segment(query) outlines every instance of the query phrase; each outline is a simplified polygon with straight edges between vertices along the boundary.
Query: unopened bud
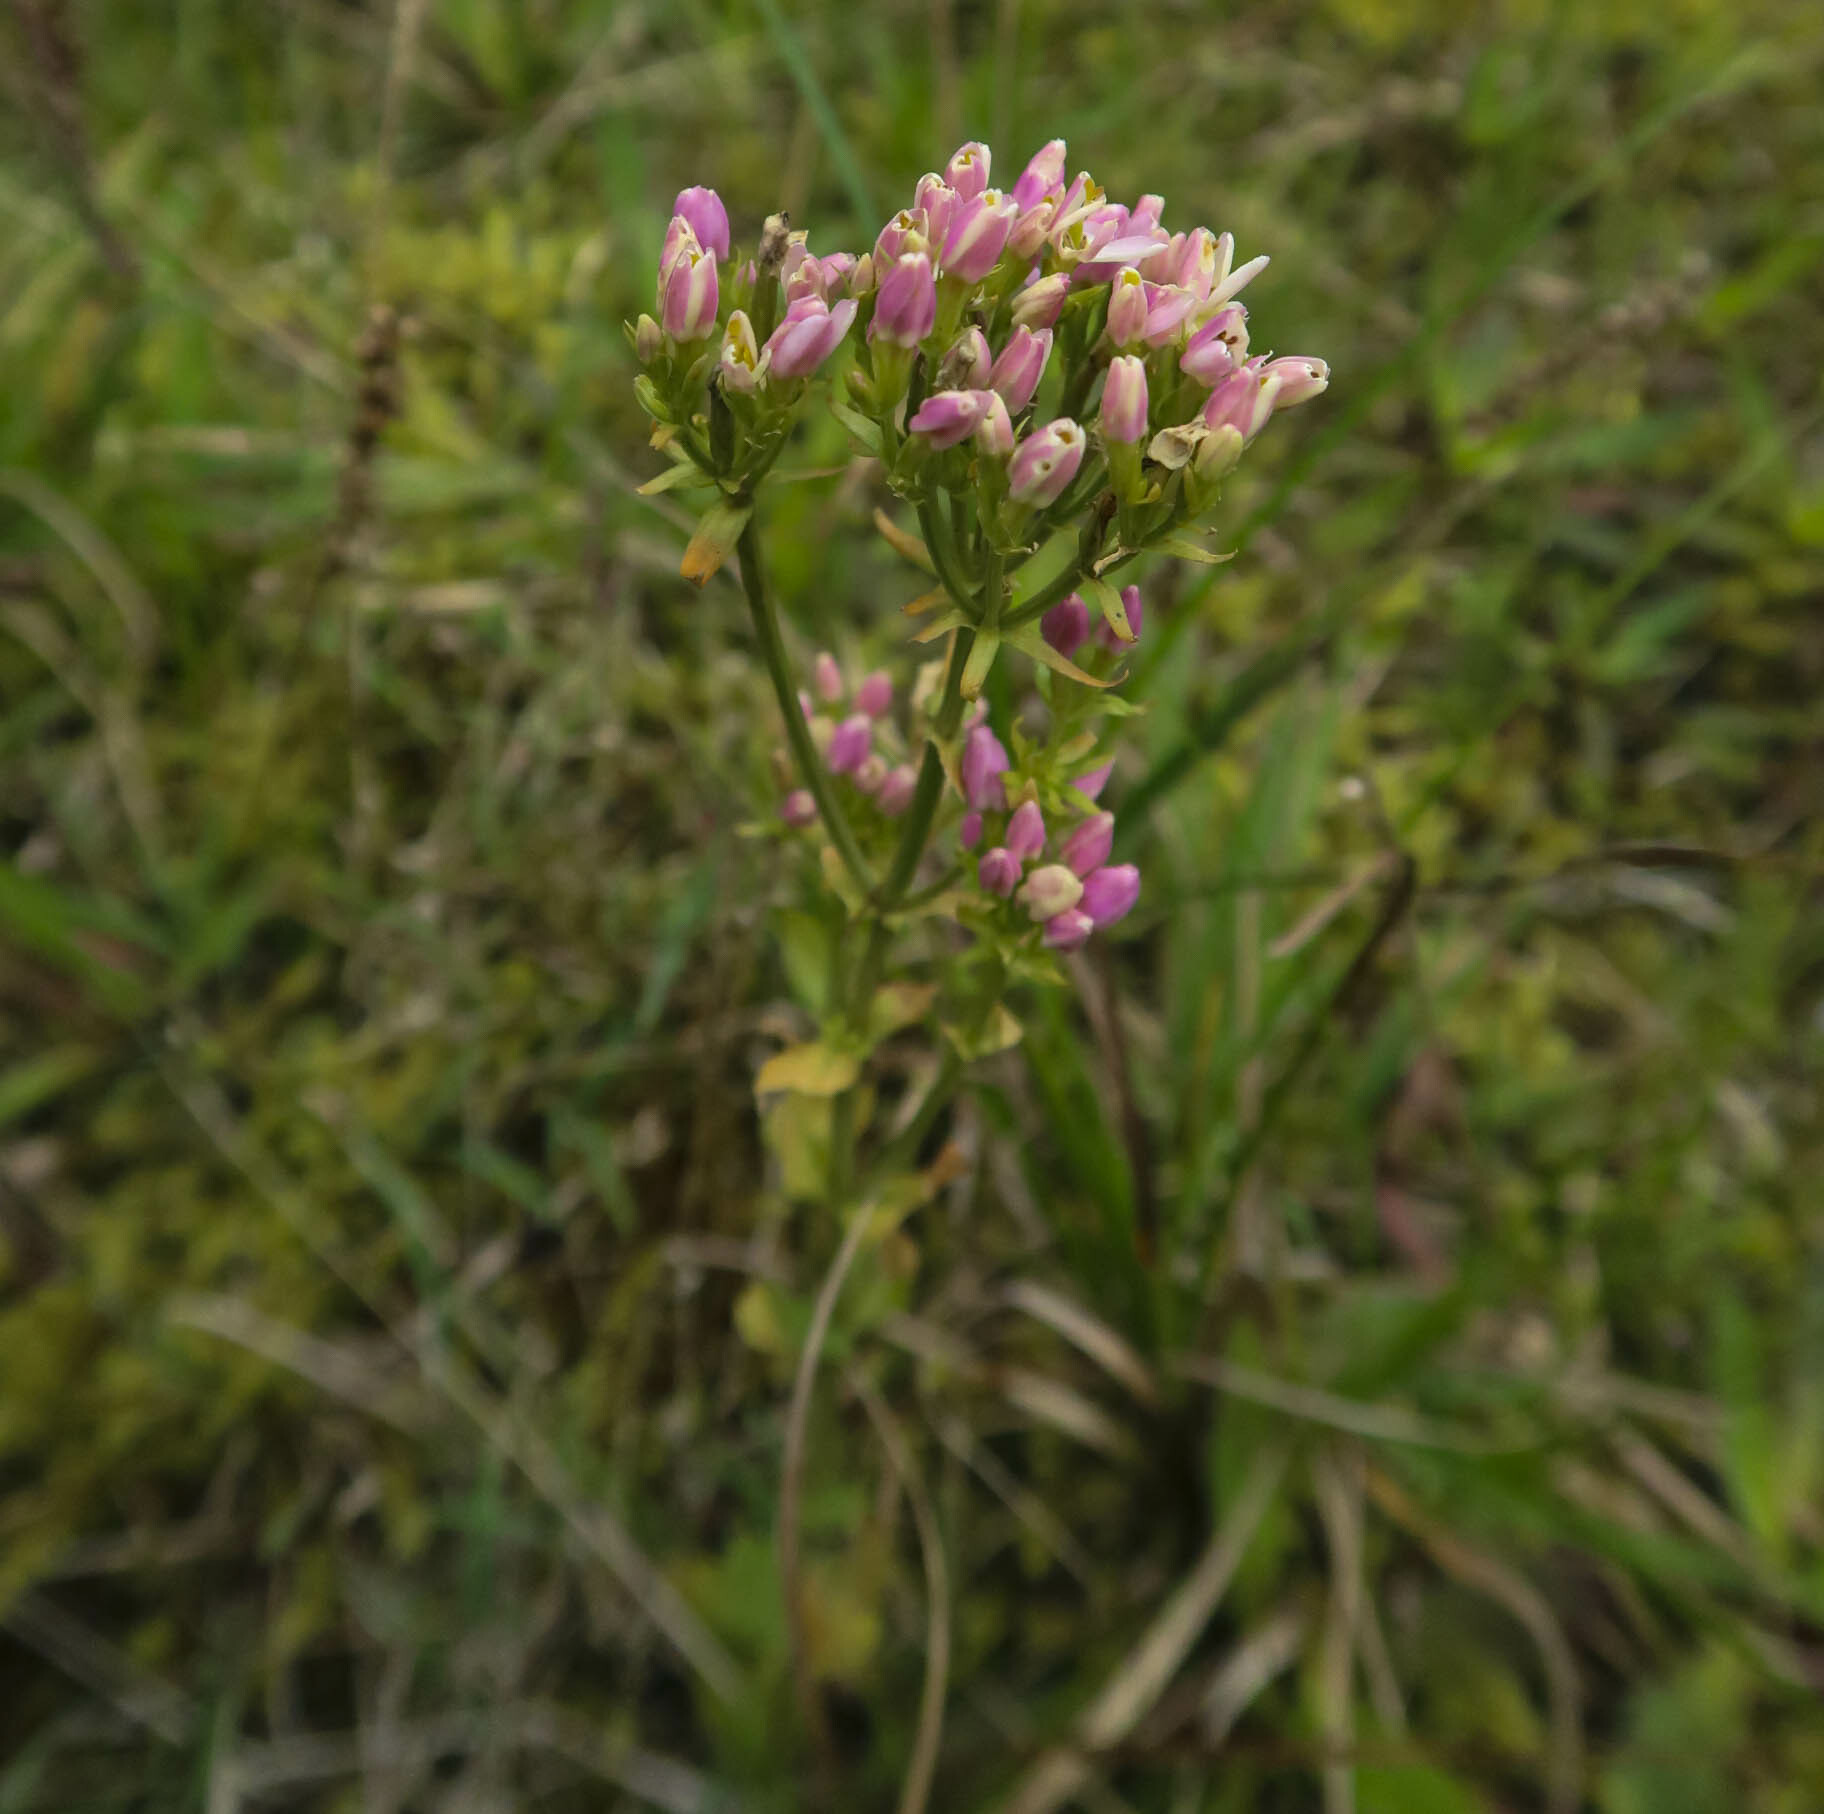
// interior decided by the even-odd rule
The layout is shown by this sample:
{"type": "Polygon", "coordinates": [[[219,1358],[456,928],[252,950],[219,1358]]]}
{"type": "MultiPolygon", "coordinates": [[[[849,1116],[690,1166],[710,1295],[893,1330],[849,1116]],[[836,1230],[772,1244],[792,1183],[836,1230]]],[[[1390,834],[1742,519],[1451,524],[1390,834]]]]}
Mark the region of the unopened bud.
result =
{"type": "Polygon", "coordinates": [[[1035,870],[1027,879],[1020,892],[1022,901],[1033,921],[1047,921],[1065,910],[1076,906],[1083,893],[1083,883],[1070,869],[1061,864],[1050,864],[1035,870]]]}
{"type": "Polygon", "coordinates": [[[984,889],[1005,898],[1010,897],[1021,878],[1021,863],[1019,857],[1006,847],[995,847],[984,853],[977,865],[978,880],[984,889]]]}

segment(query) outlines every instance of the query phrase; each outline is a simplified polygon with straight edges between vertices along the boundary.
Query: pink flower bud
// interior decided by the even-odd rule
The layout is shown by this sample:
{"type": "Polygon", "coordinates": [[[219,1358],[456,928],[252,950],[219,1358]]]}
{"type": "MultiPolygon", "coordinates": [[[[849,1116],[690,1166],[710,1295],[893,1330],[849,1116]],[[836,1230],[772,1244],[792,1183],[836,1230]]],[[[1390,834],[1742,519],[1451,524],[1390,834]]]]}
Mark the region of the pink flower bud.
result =
{"type": "Polygon", "coordinates": [[[758,389],[767,369],[767,358],[758,348],[751,323],[746,313],[738,309],[731,312],[726,328],[718,363],[722,383],[727,390],[742,395],[751,395],[758,389]]]}
{"type": "Polygon", "coordinates": [[[1190,289],[1200,301],[1208,298],[1218,282],[1226,276],[1233,247],[1232,235],[1224,234],[1220,240],[1205,227],[1196,227],[1185,237],[1172,279],[1177,285],[1190,289]]]}
{"type": "Polygon", "coordinates": [[[1141,594],[1137,585],[1129,585],[1121,590],[1121,603],[1134,639],[1131,643],[1125,643],[1118,637],[1105,619],[1096,626],[1096,639],[1100,646],[1118,652],[1138,643],[1142,629],[1143,613],[1141,594]]]}
{"type": "Polygon", "coordinates": [[[1054,198],[1061,193],[1067,148],[1064,139],[1053,139],[1030,159],[1012,192],[1013,198],[1022,209],[1029,208],[1041,200],[1054,198]]]}
{"type": "Polygon", "coordinates": [[[1160,227],[1165,200],[1161,195],[1150,193],[1142,195],[1130,214],[1129,225],[1131,231],[1147,231],[1160,227]]]}
{"type": "Polygon", "coordinates": [[[1005,399],[1010,414],[1019,414],[1029,406],[1045,371],[1053,343],[1053,333],[1048,327],[1036,330],[1023,325],[1015,327],[992,368],[988,384],[1005,399]]]}
{"type": "Polygon", "coordinates": [[[911,803],[916,789],[917,772],[910,764],[899,764],[889,771],[876,796],[876,804],[881,812],[890,817],[897,817],[904,813],[911,803]]]}
{"type": "Polygon", "coordinates": [[[1247,442],[1258,433],[1274,409],[1281,381],[1277,375],[1265,376],[1251,361],[1217,383],[1198,418],[1209,428],[1234,427],[1247,442]]]}
{"type": "Polygon", "coordinates": [[[1003,810],[1005,806],[1005,787],[1002,777],[1010,766],[1005,748],[986,723],[979,723],[968,732],[961,761],[961,776],[966,801],[975,811],[1003,810]]]}
{"type": "Polygon", "coordinates": [[[1080,647],[1089,635],[1090,621],[1088,606],[1078,593],[1072,592],[1041,616],[1041,632],[1046,642],[1067,659],[1080,647]]]}
{"type": "Polygon", "coordinates": [[[1092,801],[1098,800],[1112,773],[1114,763],[1112,759],[1100,766],[1076,778],[1071,784],[1074,789],[1092,801]]]}
{"type": "Polygon", "coordinates": [[[1140,889],[1140,873],[1133,864],[1100,867],[1083,881],[1080,908],[1098,927],[1105,927],[1122,919],[1136,905],[1140,889]]]}
{"type": "Polygon", "coordinates": [[[886,670],[877,669],[867,675],[857,690],[855,703],[860,711],[875,719],[885,716],[891,709],[893,697],[893,684],[886,670]]]}
{"type": "Polygon", "coordinates": [[[957,150],[946,165],[943,175],[945,181],[963,200],[971,200],[988,186],[991,163],[991,152],[988,146],[978,141],[970,141],[957,150]]]}
{"type": "Polygon", "coordinates": [[[909,432],[925,437],[933,449],[940,451],[958,445],[972,434],[985,417],[995,393],[983,390],[941,391],[926,399],[908,424],[909,432]]]}
{"type": "Polygon", "coordinates": [[[986,337],[980,326],[971,326],[953,344],[940,363],[936,388],[940,390],[987,389],[994,359],[986,337]]]}
{"type": "Polygon", "coordinates": [[[997,846],[986,851],[980,859],[977,868],[978,880],[984,889],[1005,898],[1010,897],[1019,882],[1021,874],[1021,860],[1009,849],[997,846]]]}
{"type": "Polygon", "coordinates": [[[1076,906],[1083,893],[1083,883],[1070,869],[1061,864],[1053,864],[1036,869],[1027,879],[1021,891],[1021,898],[1033,921],[1046,921],[1065,910],[1076,906]]]}
{"type": "Polygon", "coordinates": [[[716,262],[708,252],[699,249],[684,251],[672,267],[664,285],[660,315],[665,332],[677,343],[691,343],[708,337],[715,329],[719,298],[716,262]]]}
{"type": "Polygon", "coordinates": [[[869,754],[855,771],[853,776],[854,784],[858,790],[867,795],[876,795],[884,783],[888,773],[888,767],[883,757],[877,751],[869,754]]]}
{"type": "Polygon", "coordinates": [[[1219,305],[1231,299],[1270,263],[1269,256],[1262,254],[1221,278],[1206,298],[1210,305],[1219,305]]]}
{"type": "Polygon", "coordinates": [[[1086,877],[1106,862],[1112,848],[1115,816],[1107,812],[1099,812],[1082,821],[1064,841],[1060,854],[1061,860],[1079,878],[1086,877]]]}
{"type": "Polygon", "coordinates": [[[1148,311],[1143,333],[1144,342],[1151,347],[1162,346],[1174,340],[1190,318],[1196,305],[1194,292],[1180,286],[1166,285],[1149,285],[1147,291],[1148,311]]]}
{"type": "Polygon", "coordinates": [[[822,275],[819,261],[809,253],[806,234],[792,234],[780,271],[780,277],[788,302],[794,302],[808,296],[822,297],[822,275]]]}
{"type": "Polygon", "coordinates": [[[657,294],[659,307],[662,313],[663,300],[672,271],[688,254],[701,252],[703,248],[690,222],[682,214],[674,214],[667,227],[660,258],[657,294]]]}
{"type": "Polygon", "coordinates": [[[826,758],[827,765],[834,774],[854,773],[861,767],[871,750],[872,724],[865,714],[857,713],[845,719],[837,726],[830,743],[826,758]]]}
{"type": "Polygon", "coordinates": [[[999,393],[990,390],[988,407],[975,432],[975,443],[982,453],[992,458],[1004,460],[1010,457],[1015,447],[1015,437],[1012,422],[1006,403],[999,393]]]}
{"type": "Polygon", "coordinates": [[[642,313],[639,317],[635,328],[634,347],[636,359],[643,365],[649,365],[659,356],[663,346],[663,332],[658,322],[649,314],[642,313]]]}
{"type": "Polygon", "coordinates": [[[835,657],[829,651],[822,651],[816,656],[813,666],[813,683],[820,699],[825,703],[834,704],[842,700],[844,685],[840,667],[835,657]]]}
{"type": "Polygon", "coordinates": [[[725,206],[714,189],[694,185],[679,193],[674,204],[674,214],[688,221],[701,246],[719,261],[727,259],[730,253],[730,228],[725,206]]]}
{"type": "Polygon", "coordinates": [[[839,346],[858,312],[858,304],[852,299],[842,300],[832,309],[816,296],[808,296],[791,304],[783,320],[767,342],[766,353],[773,374],[784,379],[807,377],[814,373],[839,346]]]}
{"type": "Polygon", "coordinates": [[[1085,452],[1085,437],[1081,428],[1068,418],[1059,418],[1028,435],[1018,446],[1009,465],[1009,496],[1016,502],[1043,508],[1055,502],[1076,475],[1085,452]]]}
{"type": "Polygon", "coordinates": [[[800,688],[797,693],[797,698],[803,717],[807,720],[812,720],[815,709],[810,694],[805,690],[800,688]]]}
{"type": "Polygon", "coordinates": [[[877,260],[878,284],[875,313],[869,329],[870,339],[881,339],[905,348],[916,348],[933,330],[936,312],[935,280],[930,258],[922,252],[904,254],[883,269],[877,260]]]}
{"type": "Polygon", "coordinates": [[[1212,388],[1246,358],[1248,342],[1245,307],[1238,303],[1229,303],[1197,328],[1180,359],[1180,369],[1207,388],[1212,388]]]}
{"type": "Polygon", "coordinates": [[[1005,835],[1005,846],[1021,861],[1038,854],[1045,848],[1046,830],[1041,810],[1035,801],[1027,800],[1021,803],[1011,815],[1005,835]]]}
{"type": "Polygon", "coordinates": [[[1145,363],[1139,357],[1117,356],[1111,363],[1105,381],[1099,421],[1104,443],[1138,444],[1147,434],[1148,397],[1145,363]]]}
{"type": "Polygon", "coordinates": [[[1048,237],[1055,218],[1055,203],[1041,200],[1017,214],[1009,234],[1007,245],[1008,254],[1024,262],[1030,262],[1038,256],[1048,237]]]}
{"type": "Polygon", "coordinates": [[[1299,405],[1322,393],[1329,384],[1329,368],[1324,360],[1300,356],[1282,356],[1269,361],[1263,371],[1279,379],[1279,387],[1274,406],[1277,411],[1299,405]]]}
{"type": "Polygon", "coordinates": [[[945,242],[958,209],[961,198],[942,178],[933,173],[928,173],[918,182],[914,199],[914,210],[923,212],[928,223],[927,230],[933,247],[941,247],[945,242]]]}
{"type": "Polygon", "coordinates": [[[798,829],[814,823],[817,817],[817,809],[812,795],[805,789],[796,789],[786,795],[781,805],[780,816],[788,824],[798,829]]]}
{"type": "Polygon", "coordinates": [[[964,850],[973,849],[981,839],[983,828],[982,814],[978,811],[969,811],[963,815],[958,828],[959,843],[964,850]]]}
{"type": "Polygon", "coordinates": [[[1179,233],[1157,242],[1151,252],[1137,262],[1137,267],[1148,282],[1159,284],[1174,284],[1187,235],[1179,233]]]}
{"type": "Polygon", "coordinates": [[[1125,351],[1140,343],[1144,332],[1149,309],[1146,286],[1138,271],[1130,266],[1118,271],[1112,281],[1107,311],[1107,330],[1110,340],[1117,349],[1125,351]]]}
{"type": "Polygon", "coordinates": [[[849,295],[858,299],[873,294],[875,263],[872,253],[864,253],[856,260],[848,280],[849,295]]]}
{"type": "Polygon", "coordinates": [[[1076,949],[1086,942],[1093,930],[1095,922],[1077,908],[1068,908],[1051,917],[1045,924],[1041,942],[1048,948],[1067,951],[1076,949]]]}
{"type": "Polygon", "coordinates": [[[1019,210],[997,190],[985,189],[977,196],[956,206],[943,245],[942,264],[945,274],[970,285],[984,279],[999,262],[1019,210]]]}
{"type": "Polygon", "coordinates": [[[1016,327],[1049,330],[1057,320],[1069,292],[1070,280],[1067,274],[1059,272],[1033,280],[1015,294],[1011,304],[1011,317],[1016,327]]]}
{"type": "Polygon", "coordinates": [[[921,210],[901,210],[883,228],[877,238],[873,251],[873,265],[877,275],[882,274],[901,256],[912,251],[929,252],[931,239],[928,221],[921,210]]]}

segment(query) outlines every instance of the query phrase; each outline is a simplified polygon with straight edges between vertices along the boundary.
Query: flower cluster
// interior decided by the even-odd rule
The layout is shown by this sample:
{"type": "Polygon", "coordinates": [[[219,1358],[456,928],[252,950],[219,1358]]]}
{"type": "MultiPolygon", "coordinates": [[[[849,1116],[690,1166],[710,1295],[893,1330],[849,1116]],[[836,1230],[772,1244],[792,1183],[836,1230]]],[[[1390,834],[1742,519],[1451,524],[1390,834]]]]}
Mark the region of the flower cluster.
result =
{"type": "Polygon", "coordinates": [[[1069,786],[1079,805],[1092,810],[1062,839],[1051,862],[1025,869],[1046,853],[1049,833],[1035,790],[1029,784],[1015,805],[1008,801],[1006,778],[1011,766],[1005,747],[985,721],[973,724],[964,741],[960,772],[967,809],[959,825],[958,840],[966,852],[985,845],[975,867],[980,888],[1004,901],[1016,898],[1030,922],[1042,926],[1042,942],[1051,949],[1070,950],[1082,945],[1094,929],[1118,922],[1132,909],[1139,895],[1140,875],[1134,864],[1109,865],[1115,825],[1113,813],[1094,809],[1113,767],[1110,762],[1076,777],[1069,786]]]}
{"type": "MultiPolygon", "coordinates": [[[[891,719],[895,691],[886,670],[875,669],[854,686],[852,696],[834,655],[820,651],[813,665],[813,691],[800,690],[797,698],[817,753],[830,774],[843,777],[887,818],[898,818],[909,806],[916,786],[917,770],[903,759],[892,763],[876,744],[877,739],[890,750],[898,738],[891,719]],[[845,699],[854,709],[844,712],[845,699]]],[[[785,794],[780,815],[792,827],[807,827],[817,820],[817,806],[809,790],[798,786],[785,794]]]]}

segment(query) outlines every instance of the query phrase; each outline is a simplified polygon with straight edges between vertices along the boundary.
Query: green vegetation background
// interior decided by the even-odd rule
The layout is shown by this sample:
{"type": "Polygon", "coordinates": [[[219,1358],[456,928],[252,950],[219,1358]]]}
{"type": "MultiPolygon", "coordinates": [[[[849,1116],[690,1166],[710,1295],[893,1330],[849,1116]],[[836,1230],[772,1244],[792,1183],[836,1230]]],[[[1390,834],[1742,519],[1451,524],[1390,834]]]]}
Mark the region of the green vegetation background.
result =
{"type": "MultiPolygon", "coordinates": [[[[16,1],[0,28],[0,1809],[758,1807],[892,1807],[914,1742],[931,1592],[907,1487],[942,1542],[951,1655],[934,1808],[991,1806],[1135,1670],[1135,1647],[1253,1479],[1279,1481],[1215,1618],[1072,1791],[1088,1809],[1801,1814],[1824,1805],[1824,611],[1824,32],[1800,2],[1065,4],[322,0],[16,1]],[[674,578],[688,525],[650,477],[619,321],[644,306],[671,193],[716,184],[745,234],[782,203],[825,250],[848,245],[966,135],[1010,167],[1054,133],[1119,196],[1150,188],[1275,260],[1250,293],[1256,345],[1329,358],[1332,391],[1266,435],[1223,502],[1228,567],[1153,574],[1136,718],[1113,794],[1148,879],[1143,910],[958,1111],[959,1177],[865,1261],[838,1315],[811,1426],[805,1509],[828,1756],[817,1766],[793,1716],[772,1543],[789,1372],[837,1233],[792,1198],[805,1130],[756,1120],[750,1079],[817,991],[772,843],[769,705],[731,585],[674,578]],[[1175,1344],[1216,1360],[1220,1389],[1175,1373],[1157,1305],[1195,1303],[1207,1255],[1219,1290],[1175,1344]],[[681,1606],[722,1695],[634,1605],[681,1606]],[[1415,867],[1407,912],[1381,915],[1404,854],[1415,867]]],[[[907,576],[868,528],[875,490],[826,435],[768,511],[771,558],[802,648],[897,660],[907,576]]]]}

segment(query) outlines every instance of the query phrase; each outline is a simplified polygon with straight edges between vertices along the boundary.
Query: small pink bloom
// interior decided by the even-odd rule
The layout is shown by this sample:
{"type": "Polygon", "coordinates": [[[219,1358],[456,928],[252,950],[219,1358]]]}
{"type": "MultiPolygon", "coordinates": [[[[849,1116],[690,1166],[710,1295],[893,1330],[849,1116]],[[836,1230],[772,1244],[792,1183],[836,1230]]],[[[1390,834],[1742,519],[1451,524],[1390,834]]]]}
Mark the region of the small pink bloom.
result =
{"type": "Polygon", "coordinates": [[[674,214],[667,227],[658,268],[658,305],[661,310],[669,279],[674,267],[688,255],[704,250],[689,220],[681,214],[674,214]]]}
{"type": "Polygon", "coordinates": [[[715,259],[707,251],[686,249],[674,262],[662,288],[660,318],[665,331],[676,343],[691,343],[708,337],[715,329],[719,297],[715,259]]]}
{"type": "Polygon", "coordinates": [[[966,850],[974,848],[981,838],[983,829],[982,812],[973,810],[964,814],[959,823],[958,833],[960,846],[966,850]]]}
{"type": "Polygon", "coordinates": [[[1099,812],[1082,821],[1064,841],[1060,854],[1061,860],[1079,878],[1086,877],[1106,862],[1112,848],[1115,820],[1111,813],[1099,812]]]}
{"type": "Polygon", "coordinates": [[[945,274],[965,283],[978,283],[993,270],[1000,260],[1018,212],[1016,206],[994,189],[984,189],[979,195],[956,206],[943,244],[942,265],[945,274]]]}
{"type": "Polygon", "coordinates": [[[924,437],[933,449],[941,451],[958,445],[973,434],[986,415],[995,394],[984,390],[955,390],[939,392],[925,400],[908,425],[909,432],[924,437]]]}
{"type": "Polygon", "coordinates": [[[818,654],[813,665],[813,682],[820,699],[826,703],[834,704],[842,700],[844,685],[839,664],[831,652],[823,651],[818,654]]]}
{"type": "Polygon", "coordinates": [[[1219,382],[1213,390],[1200,415],[1200,420],[1210,429],[1232,426],[1247,442],[1255,436],[1273,412],[1281,382],[1277,375],[1268,376],[1254,368],[1251,361],[1219,382]]]}
{"type": "Polygon", "coordinates": [[[718,362],[721,380],[726,390],[743,395],[751,395],[758,389],[769,367],[756,343],[751,323],[745,312],[737,309],[730,313],[718,362]]]}
{"type": "Polygon", "coordinates": [[[984,889],[1005,898],[1010,897],[1021,878],[1021,863],[1019,857],[1007,848],[997,846],[986,851],[980,859],[977,868],[978,880],[984,889]]]}
{"type": "Polygon", "coordinates": [[[1323,360],[1301,356],[1283,356],[1269,360],[1263,371],[1279,379],[1279,387],[1274,407],[1279,410],[1295,407],[1322,393],[1329,384],[1329,367],[1323,360]]]}
{"type": "Polygon", "coordinates": [[[1071,785],[1091,801],[1098,800],[1112,774],[1114,763],[1112,759],[1100,766],[1076,778],[1071,785]]]}
{"type": "Polygon", "coordinates": [[[805,789],[796,789],[786,795],[781,805],[780,815],[787,824],[800,829],[814,823],[817,817],[817,809],[812,795],[805,789]]]}
{"type": "Polygon", "coordinates": [[[1067,951],[1077,949],[1085,943],[1094,929],[1095,922],[1078,908],[1068,908],[1051,917],[1045,924],[1042,942],[1047,948],[1067,951]]]}
{"type": "Polygon", "coordinates": [[[1013,198],[1023,210],[1029,208],[1038,202],[1058,196],[1062,189],[1067,147],[1063,139],[1053,139],[1030,159],[1012,192],[1013,198]]]}
{"type": "Polygon", "coordinates": [[[1192,314],[1196,305],[1194,293],[1180,286],[1148,284],[1147,289],[1148,310],[1143,333],[1144,342],[1150,347],[1165,345],[1177,337],[1192,314]]]}
{"type": "Polygon", "coordinates": [[[1116,357],[1111,363],[1106,377],[1099,418],[1101,432],[1105,443],[1138,444],[1147,434],[1148,396],[1145,364],[1139,357],[1125,355],[1116,357]]]}
{"type": "Polygon", "coordinates": [[[1160,228],[1165,200],[1161,195],[1149,193],[1142,195],[1130,214],[1129,225],[1131,230],[1138,232],[1160,228]]]}
{"type": "Polygon", "coordinates": [[[1072,592],[1043,614],[1040,621],[1043,639],[1059,653],[1068,658],[1080,647],[1089,635],[1090,623],[1088,606],[1079,594],[1072,592]]]}
{"type": "Polygon", "coordinates": [[[869,329],[870,339],[881,339],[908,349],[917,347],[933,330],[936,312],[935,280],[930,258],[923,252],[903,254],[882,270],[877,263],[878,285],[875,313],[869,329]]]}
{"type": "Polygon", "coordinates": [[[858,304],[852,299],[844,299],[832,310],[816,296],[808,296],[790,305],[783,321],[768,340],[765,351],[773,374],[786,380],[813,375],[838,347],[857,314],[858,304]]]}
{"type": "Polygon", "coordinates": [[[826,759],[827,765],[833,773],[856,773],[871,752],[872,724],[865,714],[857,713],[843,720],[832,737],[826,759]]]}
{"type": "Polygon", "coordinates": [[[975,431],[975,444],[982,453],[996,459],[1008,459],[1015,448],[1015,435],[1006,402],[998,392],[990,391],[988,407],[975,431]]]}
{"type": "Polygon", "coordinates": [[[1014,328],[992,368],[988,384],[1005,399],[1010,414],[1019,414],[1029,406],[1045,371],[1053,343],[1053,332],[1048,328],[1036,330],[1023,325],[1014,328]]]}
{"type": "Polygon", "coordinates": [[[985,722],[972,727],[966,738],[961,763],[961,775],[966,801],[978,812],[1005,809],[1005,786],[1002,778],[1010,764],[1005,748],[985,722]]]}
{"type": "Polygon", "coordinates": [[[1010,818],[1005,835],[1005,847],[1021,861],[1038,854],[1045,848],[1046,830],[1041,811],[1036,802],[1027,800],[1017,807],[1010,818]]]}
{"type": "Polygon", "coordinates": [[[1018,214],[1009,233],[1007,248],[1009,254],[1028,263],[1037,257],[1048,237],[1055,217],[1055,204],[1042,199],[1018,214]]]}
{"type": "Polygon", "coordinates": [[[674,203],[674,215],[683,217],[689,223],[701,246],[719,261],[727,259],[730,253],[730,228],[725,206],[714,189],[694,185],[680,192],[674,203]]]}
{"type": "Polygon", "coordinates": [[[1033,921],[1046,921],[1067,909],[1075,907],[1083,894],[1083,883],[1070,869],[1061,864],[1051,864],[1032,871],[1021,890],[1021,897],[1033,921]]]}
{"type": "Polygon", "coordinates": [[[1225,233],[1219,238],[1204,227],[1197,227],[1188,234],[1180,250],[1173,280],[1180,286],[1190,289],[1200,301],[1208,299],[1216,285],[1227,275],[1233,248],[1232,236],[1225,233]]]}
{"type": "Polygon", "coordinates": [[[933,173],[927,173],[919,182],[915,191],[914,209],[923,212],[928,223],[928,231],[932,245],[938,248],[944,244],[959,206],[960,197],[942,178],[933,173]]]}
{"type": "Polygon", "coordinates": [[[904,813],[910,805],[916,789],[917,772],[910,764],[899,764],[889,771],[876,796],[876,803],[882,813],[890,817],[897,817],[904,813]]]}
{"type": "Polygon", "coordinates": [[[1058,272],[1032,281],[1015,294],[1011,306],[1011,316],[1015,325],[1047,331],[1054,325],[1068,296],[1071,281],[1066,273],[1058,272]]]}
{"type": "Polygon", "coordinates": [[[1100,867],[1084,880],[1080,902],[1081,910],[1099,927],[1111,925],[1126,916],[1136,903],[1140,889],[1140,873],[1133,864],[1100,867]]]}
{"type": "Polygon", "coordinates": [[[1234,297],[1257,275],[1266,268],[1270,261],[1268,255],[1262,254],[1237,268],[1219,280],[1206,299],[1211,306],[1218,306],[1234,297]]]}
{"type": "Polygon", "coordinates": [[[878,719],[890,712],[893,698],[893,684],[886,670],[877,669],[868,674],[857,690],[855,702],[859,710],[871,718],[878,719]]]}
{"type": "Polygon", "coordinates": [[[1108,305],[1106,325],[1110,341],[1117,349],[1125,351],[1140,343],[1144,333],[1149,309],[1146,285],[1137,270],[1130,266],[1119,271],[1112,280],[1108,305]]]}
{"type": "Polygon", "coordinates": [[[919,210],[901,210],[882,229],[873,247],[873,265],[877,276],[882,275],[898,258],[911,251],[929,252],[932,235],[925,215],[919,210]]]}
{"type": "Polygon", "coordinates": [[[966,202],[979,194],[988,187],[991,163],[991,152],[988,146],[978,141],[969,141],[957,150],[946,165],[943,175],[946,183],[966,202]]]}
{"type": "Polygon", "coordinates": [[[1042,508],[1054,503],[1069,485],[1081,465],[1085,449],[1085,437],[1081,428],[1068,418],[1059,418],[1028,435],[1017,447],[1009,467],[1009,496],[1016,502],[1042,508]]]}
{"type": "Polygon", "coordinates": [[[1207,388],[1212,388],[1246,358],[1248,342],[1245,307],[1238,303],[1229,303],[1197,328],[1180,359],[1180,369],[1207,388]]]}

